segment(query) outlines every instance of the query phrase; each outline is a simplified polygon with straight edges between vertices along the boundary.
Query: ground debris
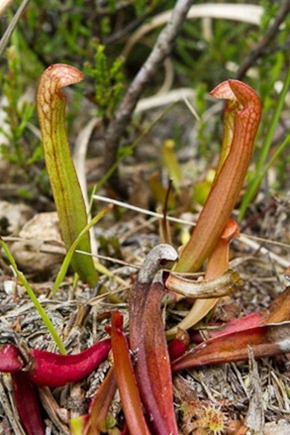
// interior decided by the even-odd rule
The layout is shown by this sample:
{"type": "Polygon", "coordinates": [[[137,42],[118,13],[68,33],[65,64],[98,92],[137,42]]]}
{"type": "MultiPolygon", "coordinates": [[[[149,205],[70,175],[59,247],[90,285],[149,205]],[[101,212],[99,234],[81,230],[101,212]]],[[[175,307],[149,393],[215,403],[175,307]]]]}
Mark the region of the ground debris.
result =
{"type": "Polygon", "coordinates": [[[260,379],[258,371],[258,366],[256,361],[255,361],[253,353],[251,349],[249,349],[249,364],[250,370],[249,374],[251,391],[250,396],[249,406],[245,420],[245,425],[252,431],[258,434],[263,433],[265,420],[264,413],[262,390],[260,379]]]}
{"type": "MultiPolygon", "coordinates": [[[[174,376],[174,390],[177,416],[182,434],[213,434],[210,424],[212,420],[219,421],[219,433],[232,434],[232,427],[238,427],[238,423],[245,424],[257,433],[264,428],[265,434],[270,434],[273,427],[274,435],[288,433],[290,420],[289,397],[289,362],[286,355],[274,358],[265,358],[258,361],[226,364],[181,372],[174,376]],[[200,432],[199,424],[204,425],[204,432],[200,432]]],[[[52,286],[52,281],[30,282],[39,299],[62,337],[69,353],[79,352],[106,336],[105,326],[110,324],[110,313],[116,309],[121,310],[124,316],[125,329],[128,324],[128,292],[134,281],[138,268],[145,254],[159,242],[157,234],[158,224],[143,217],[131,217],[129,221],[125,219],[126,213],[122,219],[101,232],[110,242],[112,234],[119,238],[118,253],[111,242],[100,249],[100,253],[114,258],[118,254],[119,258],[124,264],[116,264],[111,260],[101,260],[112,273],[111,277],[102,277],[102,291],[91,289],[81,283],[74,287],[69,276],[60,289],[52,298],[47,298],[52,286]],[[122,278],[122,284],[115,279],[122,278]]],[[[253,252],[250,247],[245,248],[239,243],[234,243],[232,253],[232,260],[238,263],[237,269],[244,279],[245,285],[234,294],[230,300],[223,300],[221,307],[217,309],[215,317],[226,323],[230,319],[239,317],[258,310],[265,310],[283,287],[278,278],[282,272],[278,265],[268,260],[262,252],[253,252]]],[[[28,346],[54,351],[56,348],[24,290],[15,279],[3,274],[0,278],[1,343],[24,341],[28,346]]],[[[46,422],[49,433],[62,434],[67,433],[69,419],[78,413],[86,414],[91,399],[102,381],[108,369],[107,360],[98,369],[74,388],[69,387],[50,389],[48,395],[40,396],[47,414],[46,422]]],[[[0,432],[6,426],[17,427],[17,418],[12,416],[12,406],[6,386],[4,384],[5,408],[0,410],[5,416],[0,425],[0,432]]],[[[166,321],[170,324],[176,322],[175,315],[181,315],[181,310],[174,313],[169,308],[166,321]]],[[[115,419],[123,418],[119,406],[114,415],[115,419]]],[[[190,307],[190,302],[186,301],[182,308],[186,312],[190,307]]],[[[280,253],[281,249],[274,246],[272,250],[280,253]]]]}

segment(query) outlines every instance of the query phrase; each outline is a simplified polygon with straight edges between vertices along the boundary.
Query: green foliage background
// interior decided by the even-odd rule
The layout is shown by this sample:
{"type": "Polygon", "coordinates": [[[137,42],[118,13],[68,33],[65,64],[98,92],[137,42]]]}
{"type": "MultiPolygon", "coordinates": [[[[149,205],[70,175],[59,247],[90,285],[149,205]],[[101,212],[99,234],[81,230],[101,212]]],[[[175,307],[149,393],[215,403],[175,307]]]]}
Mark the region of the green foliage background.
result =
{"type": "MultiPolygon", "coordinates": [[[[157,28],[148,34],[134,46],[127,59],[123,60],[121,54],[131,35],[145,23],[149,23],[156,15],[173,7],[176,1],[152,0],[105,1],[79,0],[50,1],[36,0],[30,2],[19,22],[1,62],[2,109],[7,113],[7,117],[0,129],[6,138],[5,143],[0,144],[3,158],[8,160],[14,169],[9,172],[9,181],[25,180],[25,187],[19,186],[19,193],[29,199],[40,193],[48,194],[49,186],[44,169],[41,147],[35,131],[38,126],[34,108],[33,94],[42,71],[49,65],[55,63],[69,63],[85,72],[86,80],[73,91],[68,120],[69,132],[85,98],[95,104],[97,116],[101,117],[105,126],[114,115],[125,90],[148,56],[161,29],[157,28]],[[22,104],[23,96],[29,92],[29,100],[22,104]],[[10,125],[8,133],[5,123],[10,125]]],[[[281,5],[279,1],[264,0],[245,3],[263,5],[265,11],[259,27],[235,21],[216,19],[212,21],[212,38],[205,37],[202,19],[186,20],[171,57],[174,69],[174,79],[172,88],[189,87],[196,91],[195,107],[201,118],[198,127],[198,155],[212,162],[218,149],[221,135],[221,123],[219,117],[212,117],[210,129],[207,121],[203,123],[202,116],[207,107],[206,95],[216,84],[228,78],[235,78],[237,70],[249,53],[262,38],[281,5]]],[[[290,22],[289,17],[281,27],[277,35],[265,49],[263,55],[248,72],[244,80],[254,88],[263,100],[263,120],[257,140],[255,162],[263,151],[264,139],[276,109],[278,96],[289,69],[289,38],[290,22]]],[[[267,162],[283,142],[287,131],[287,110],[289,113],[289,94],[280,116],[267,155],[267,162]]],[[[272,187],[277,190],[287,187],[289,182],[286,176],[289,166],[289,158],[286,146],[275,161],[278,176],[272,187]]],[[[162,84],[164,72],[160,71],[148,85],[145,95],[154,95],[162,84]]],[[[1,33],[3,33],[16,9],[16,5],[8,9],[1,23],[1,33]]],[[[142,124],[131,133],[130,140],[142,130],[142,124]]],[[[255,163],[248,178],[255,176],[255,163]]],[[[193,5],[210,3],[206,1],[194,1],[193,5]]],[[[178,122],[171,130],[178,132],[178,122]]]]}

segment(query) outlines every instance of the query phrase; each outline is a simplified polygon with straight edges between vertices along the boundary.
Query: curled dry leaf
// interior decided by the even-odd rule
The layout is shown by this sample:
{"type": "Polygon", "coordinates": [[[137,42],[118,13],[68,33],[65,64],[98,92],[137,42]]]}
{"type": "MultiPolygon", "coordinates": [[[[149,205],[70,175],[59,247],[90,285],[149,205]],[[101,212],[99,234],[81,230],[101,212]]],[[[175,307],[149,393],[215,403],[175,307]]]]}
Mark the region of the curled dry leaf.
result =
{"type": "Polygon", "coordinates": [[[269,308],[269,312],[264,314],[263,319],[263,323],[279,323],[287,321],[290,321],[290,287],[286,287],[282,293],[281,293],[274,299],[269,308]]]}
{"type": "MultiPolygon", "coordinates": [[[[179,324],[166,332],[168,338],[172,338],[175,334],[178,327],[185,329],[188,329],[197,323],[213,309],[221,296],[223,291],[223,286],[227,287],[227,278],[229,270],[229,254],[230,242],[232,238],[239,234],[239,228],[237,223],[233,219],[229,219],[222,234],[209,257],[206,269],[204,287],[208,283],[212,284],[216,282],[220,284],[218,290],[220,292],[219,296],[212,294],[206,299],[205,298],[196,300],[188,314],[183,318],[179,324]]],[[[234,273],[234,277],[235,285],[241,285],[242,281],[238,274],[234,273]]],[[[166,283],[170,285],[171,275],[166,283]]]]}
{"type": "Polygon", "coordinates": [[[182,277],[175,274],[170,274],[170,278],[165,283],[167,289],[174,292],[179,293],[187,297],[196,299],[197,298],[208,298],[219,297],[231,294],[237,287],[243,284],[243,282],[240,276],[236,271],[230,269],[224,273],[220,276],[214,279],[201,281],[195,281],[188,279],[182,277]]]}

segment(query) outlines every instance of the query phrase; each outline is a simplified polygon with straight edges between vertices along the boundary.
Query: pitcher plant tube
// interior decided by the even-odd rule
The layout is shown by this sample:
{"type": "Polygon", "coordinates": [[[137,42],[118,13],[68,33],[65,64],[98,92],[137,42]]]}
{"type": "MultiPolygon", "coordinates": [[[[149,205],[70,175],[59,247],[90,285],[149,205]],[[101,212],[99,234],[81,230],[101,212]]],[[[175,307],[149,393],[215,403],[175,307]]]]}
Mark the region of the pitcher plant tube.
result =
{"type": "MultiPolygon", "coordinates": [[[[189,241],[183,249],[179,260],[175,268],[175,272],[197,272],[208,258],[213,257],[207,265],[206,279],[216,279],[227,271],[229,267],[228,260],[229,241],[235,235],[234,233],[228,238],[222,234],[230,224],[230,217],[241,191],[253,151],[254,143],[261,116],[261,102],[256,93],[246,84],[236,80],[228,80],[218,85],[211,93],[213,97],[227,99],[224,120],[224,132],[221,153],[216,175],[210,192],[189,241]],[[222,260],[218,259],[222,251],[222,260]]],[[[198,300],[193,306],[192,310],[179,327],[188,328],[192,326],[204,317],[216,303],[217,298],[206,300],[198,300]]],[[[171,338],[177,329],[173,328],[167,334],[171,338]]],[[[169,276],[167,283],[169,287],[173,279],[169,276]]]]}
{"type": "Polygon", "coordinates": [[[129,338],[131,351],[136,352],[135,372],[142,400],[146,413],[150,418],[150,422],[155,434],[161,435],[178,434],[173,405],[173,392],[170,362],[164,331],[161,309],[161,301],[165,293],[164,285],[158,279],[158,272],[169,263],[176,262],[177,254],[174,248],[166,244],[161,244],[153,248],[147,256],[139,273],[129,301],[129,338]]]}
{"type": "MultiPolygon", "coordinates": [[[[67,135],[65,118],[66,98],[61,89],[66,86],[80,82],[84,77],[83,73],[70,65],[62,64],[55,64],[47,68],[42,75],[38,87],[36,101],[39,121],[42,137],[45,160],[60,224],[62,235],[67,251],[87,224],[87,213],[79,182],[71,154],[67,135]]],[[[96,284],[98,276],[91,256],[74,253],[71,263],[72,267],[82,280],[92,286],[96,284]]],[[[90,239],[89,233],[85,233],[77,248],[82,251],[91,252],[90,239]]]]}
{"type": "Polygon", "coordinates": [[[224,122],[224,135],[221,154],[217,172],[211,190],[189,241],[183,250],[175,269],[179,272],[197,272],[212,252],[228,221],[240,194],[252,155],[254,143],[261,116],[261,103],[257,94],[245,83],[235,80],[228,80],[218,85],[211,93],[212,97],[228,100],[226,104],[224,122]]]}

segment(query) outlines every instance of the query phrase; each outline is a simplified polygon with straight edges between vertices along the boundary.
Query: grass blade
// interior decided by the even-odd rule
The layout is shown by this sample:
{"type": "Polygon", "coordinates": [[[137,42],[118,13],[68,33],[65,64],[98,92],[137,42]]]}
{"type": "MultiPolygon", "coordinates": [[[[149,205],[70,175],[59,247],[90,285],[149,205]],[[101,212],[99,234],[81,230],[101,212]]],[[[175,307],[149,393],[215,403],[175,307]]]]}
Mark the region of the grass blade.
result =
{"type": "Polygon", "coordinates": [[[38,300],[37,297],[24,276],[22,272],[19,271],[16,263],[11,252],[10,251],[6,243],[1,239],[0,240],[1,245],[17,277],[25,289],[35,307],[47,329],[51,335],[57,346],[59,350],[62,354],[66,354],[66,351],[62,341],[54,327],[49,317],[44,309],[38,300]]]}
{"type": "Polygon", "coordinates": [[[108,206],[95,216],[85,227],[80,233],[76,239],[72,244],[69,249],[64,259],[60,270],[57,276],[52,290],[50,296],[54,295],[58,290],[66,274],[70,264],[75,251],[79,245],[83,237],[87,234],[91,227],[93,227],[111,208],[111,206],[108,206]]]}

